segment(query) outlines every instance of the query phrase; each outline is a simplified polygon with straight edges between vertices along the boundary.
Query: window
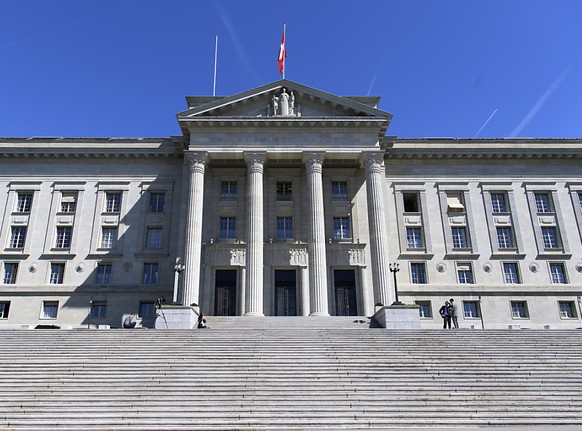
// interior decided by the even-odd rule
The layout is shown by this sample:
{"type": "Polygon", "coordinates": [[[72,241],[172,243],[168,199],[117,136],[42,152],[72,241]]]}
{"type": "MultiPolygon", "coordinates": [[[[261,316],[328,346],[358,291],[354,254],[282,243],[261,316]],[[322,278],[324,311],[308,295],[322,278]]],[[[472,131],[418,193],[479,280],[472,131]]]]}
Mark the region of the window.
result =
{"type": "Polygon", "coordinates": [[[220,198],[221,201],[237,201],[237,181],[221,181],[220,198]]]}
{"type": "Polygon", "coordinates": [[[8,263],[4,263],[4,272],[3,283],[6,284],[14,284],[16,283],[16,279],[18,268],[18,263],[10,263],[6,262],[8,263]]]}
{"type": "Polygon", "coordinates": [[[145,263],[144,265],[143,280],[143,284],[152,285],[158,284],[158,267],[159,267],[158,263],[145,263]]]}
{"type": "Polygon", "coordinates": [[[456,249],[461,249],[468,248],[466,233],[466,227],[451,227],[453,248],[456,249]]]}
{"type": "Polygon", "coordinates": [[[49,283],[52,284],[63,284],[64,279],[65,263],[51,263],[50,270],[50,274],[49,283]]]}
{"type": "Polygon", "coordinates": [[[535,193],[534,195],[537,213],[545,213],[552,212],[551,205],[550,197],[548,193],[535,193]]]}
{"type": "Polygon", "coordinates": [[[91,317],[99,319],[100,318],[105,318],[106,316],[106,311],[107,307],[106,302],[99,301],[95,301],[92,303],[91,310],[91,317]]]}
{"type": "Polygon", "coordinates": [[[162,244],[163,232],[162,228],[158,228],[148,227],[146,234],[146,240],[145,249],[162,249],[162,244]]]}
{"type": "Polygon", "coordinates": [[[332,201],[348,201],[348,188],[347,181],[332,181],[332,201]]]}
{"type": "Polygon", "coordinates": [[[62,192],[61,195],[60,212],[65,213],[75,213],[76,209],[77,193],[75,192],[62,192]]]}
{"type": "Polygon", "coordinates": [[[465,208],[463,204],[462,193],[458,192],[454,192],[456,193],[447,193],[447,202],[448,212],[465,212],[465,208]]]}
{"type": "Polygon", "coordinates": [[[9,248],[19,249],[24,248],[25,241],[27,230],[27,226],[11,226],[11,236],[10,241],[9,248]]]}
{"type": "Polygon", "coordinates": [[[581,211],[582,209],[582,193],[578,193],[579,203],[581,211]]]}
{"type": "Polygon", "coordinates": [[[525,319],[529,318],[529,314],[528,310],[527,303],[526,301],[511,301],[511,306],[512,318],[517,319],[525,319]]]}
{"type": "Polygon", "coordinates": [[[432,311],[431,302],[429,301],[415,301],[416,305],[420,306],[419,307],[419,315],[421,319],[431,319],[432,317],[432,311]]]}
{"type": "Polygon", "coordinates": [[[502,264],[505,281],[505,283],[512,284],[520,284],[520,278],[518,270],[518,264],[514,262],[506,262],[502,264]]]}
{"type": "Polygon", "coordinates": [[[9,315],[10,303],[10,301],[0,301],[0,319],[7,319],[9,315]]]}
{"type": "Polygon", "coordinates": [[[277,231],[276,232],[276,239],[293,239],[293,221],[292,217],[277,217],[276,226],[277,231]]]}
{"type": "Polygon", "coordinates": [[[278,181],[276,184],[276,197],[277,201],[291,201],[292,199],[292,182],[288,181],[278,181]]]}
{"type": "Polygon", "coordinates": [[[423,248],[422,232],[421,228],[417,227],[407,227],[406,230],[407,244],[407,248],[412,249],[423,248]]]}
{"type": "Polygon", "coordinates": [[[56,239],[55,248],[67,249],[70,248],[72,235],[72,227],[57,227],[57,232],[56,239]]]}
{"type": "Polygon", "coordinates": [[[55,319],[57,318],[58,310],[58,301],[43,301],[43,306],[41,316],[42,319],[55,319]]]}
{"type": "Polygon", "coordinates": [[[140,305],[140,310],[139,317],[143,319],[144,318],[152,318],[156,316],[155,307],[155,303],[153,302],[141,302],[140,305]]]}
{"type": "Polygon", "coordinates": [[[163,213],[164,211],[165,197],[165,193],[161,192],[151,192],[149,195],[149,213],[163,213]]]}
{"type": "Polygon", "coordinates": [[[492,211],[494,213],[505,213],[507,212],[506,197],[504,193],[491,193],[491,197],[492,211]]]}
{"type": "Polygon", "coordinates": [[[509,227],[497,227],[497,233],[498,245],[499,249],[509,249],[514,248],[513,242],[512,229],[509,227]]]}
{"type": "Polygon", "coordinates": [[[474,282],[471,264],[469,263],[460,263],[458,264],[457,265],[457,274],[458,282],[461,284],[473,284],[474,282]]]}
{"type": "Polygon", "coordinates": [[[555,284],[566,284],[567,282],[564,264],[562,263],[550,263],[549,266],[550,272],[551,282],[555,284]]]}
{"type": "Polygon", "coordinates": [[[563,319],[577,319],[577,314],[575,304],[573,301],[560,301],[558,302],[559,306],[560,317],[563,319]]]}
{"type": "Polygon", "coordinates": [[[406,213],[416,213],[420,212],[420,205],[418,195],[417,193],[403,193],[403,197],[404,211],[406,213]]]}
{"type": "Polygon", "coordinates": [[[102,227],[101,248],[106,249],[116,249],[118,231],[117,227],[102,227]]]}
{"type": "Polygon", "coordinates": [[[467,319],[476,319],[480,318],[480,310],[479,301],[463,301],[463,308],[464,318],[467,319]]]}
{"type": "Polygon", "coordinates": [[[411,282],[415,284],[427,284],[426,269],[426,264],[423,262],[414,262],[410,264],[411,282]]]}
{"type": "Polygon", "coordinates": [[[555,249],[559,247],[557,236],[557,231],[555,227],[542,227],[542,235],[544,246],[544,248],[549,249],[555,249]]]}
{"type": "Polygon", "coordinates": [[[236,238],[236,217],[221,217],[220,219],[219,234],[219,238],[224,239],[229,239],[236,238]]]}
{"type": "Polygon", "coordinates": [[[349,217],[334,217],[333,219],[334,239],[347,239],[351,238],[350,224],[349,217]]]}
{"type": "Polygon", "coordinates": [[[107,285],[111,284],[112,264],[108,263],[100,263],[97,265],[96,276],[96,283],[102,285],[107,285]]]}
{"type": "Polygon", "coordinates": [[[31,209],[33,194],[29,192],[19,192],[18,195],[17,205],[16,212],[23,213],[29,213],[31,209]]]}
{"type": "Polygon", "coordinates": [[[110,213],[120,213],[121,197],[121,192],[106,192],[105,207],[105,212],[110,213]]]}

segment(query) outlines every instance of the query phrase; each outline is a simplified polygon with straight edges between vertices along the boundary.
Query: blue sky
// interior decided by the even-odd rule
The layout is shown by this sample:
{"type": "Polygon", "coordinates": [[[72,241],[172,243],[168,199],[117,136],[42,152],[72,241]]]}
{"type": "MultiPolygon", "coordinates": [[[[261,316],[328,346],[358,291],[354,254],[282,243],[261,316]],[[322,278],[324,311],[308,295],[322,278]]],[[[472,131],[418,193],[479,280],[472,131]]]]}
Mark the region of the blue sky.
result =
{"type": "Polygon", "coordinates": [[[387,134],[402,137],[556,137],[582,137],[582,0],[445,0],[275,1],[113,0],[87,1],[76,0],[3,0],[0,18],[0,137],[58,136],[71,137],[165,137],[181,134],[174,115],[186,108],[185,95],[212,95],[215,36],[219,36],[216,95],[231,95],[280,79],[276,60],[284,22],[287,26],[287,79],[337,95],[381,95],[380,108],[395,115],[387,134]]]}

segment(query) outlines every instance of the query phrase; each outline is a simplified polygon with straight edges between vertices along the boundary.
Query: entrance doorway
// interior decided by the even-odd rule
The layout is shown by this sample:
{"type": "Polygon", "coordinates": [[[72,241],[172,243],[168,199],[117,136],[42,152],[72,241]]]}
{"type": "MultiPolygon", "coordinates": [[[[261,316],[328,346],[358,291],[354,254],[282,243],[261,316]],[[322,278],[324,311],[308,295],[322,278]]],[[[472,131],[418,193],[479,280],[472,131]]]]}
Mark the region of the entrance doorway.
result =
{"type": "Polygon", "coordinates": [[[237,270],[216,270],[215,277],[215,316],[236,316],[236,299],[237,277],[237,270]]]}
{"type": "Polygon", "coordinates": [[[356,288],[355,275],[355,270],[334,270],[334,281],[336,310],[336,316],[357,316],[356,288]]]}
{"type": "Polygon", "coordinates": [[[275,270],[275,316],[296,316],[296,270],[275,270]]]}

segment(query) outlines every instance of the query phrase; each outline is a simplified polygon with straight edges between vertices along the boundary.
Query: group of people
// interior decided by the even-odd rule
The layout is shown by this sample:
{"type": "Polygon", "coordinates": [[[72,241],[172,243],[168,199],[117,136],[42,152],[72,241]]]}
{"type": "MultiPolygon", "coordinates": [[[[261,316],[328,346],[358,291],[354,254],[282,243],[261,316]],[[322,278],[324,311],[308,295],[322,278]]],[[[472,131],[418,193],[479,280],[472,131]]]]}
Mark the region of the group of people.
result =
{"type": "Polygon", "coordinates": [[[454,329],[459,329],[458,318],[458,306],[452,297],[449,301],[445,301],[444,305],[439,309],[439,313],[443,319],[443,329],[451,329],[451,322],[454,329]]]}

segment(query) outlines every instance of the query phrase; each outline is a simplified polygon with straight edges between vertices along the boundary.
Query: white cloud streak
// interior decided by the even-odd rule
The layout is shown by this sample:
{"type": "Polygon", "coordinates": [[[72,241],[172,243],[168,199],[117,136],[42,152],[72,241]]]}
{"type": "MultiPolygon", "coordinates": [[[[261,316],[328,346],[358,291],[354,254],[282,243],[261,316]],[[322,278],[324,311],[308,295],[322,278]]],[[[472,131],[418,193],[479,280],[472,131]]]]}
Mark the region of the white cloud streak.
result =
{"type": "Polygon", "coordinates": [[[474,136],[473,138],[477,138],[477,137],[489,122],[491,120],[498,110],[499,109],[495,109],[495,110],[481,127],[478,131],[474,136]]]}

